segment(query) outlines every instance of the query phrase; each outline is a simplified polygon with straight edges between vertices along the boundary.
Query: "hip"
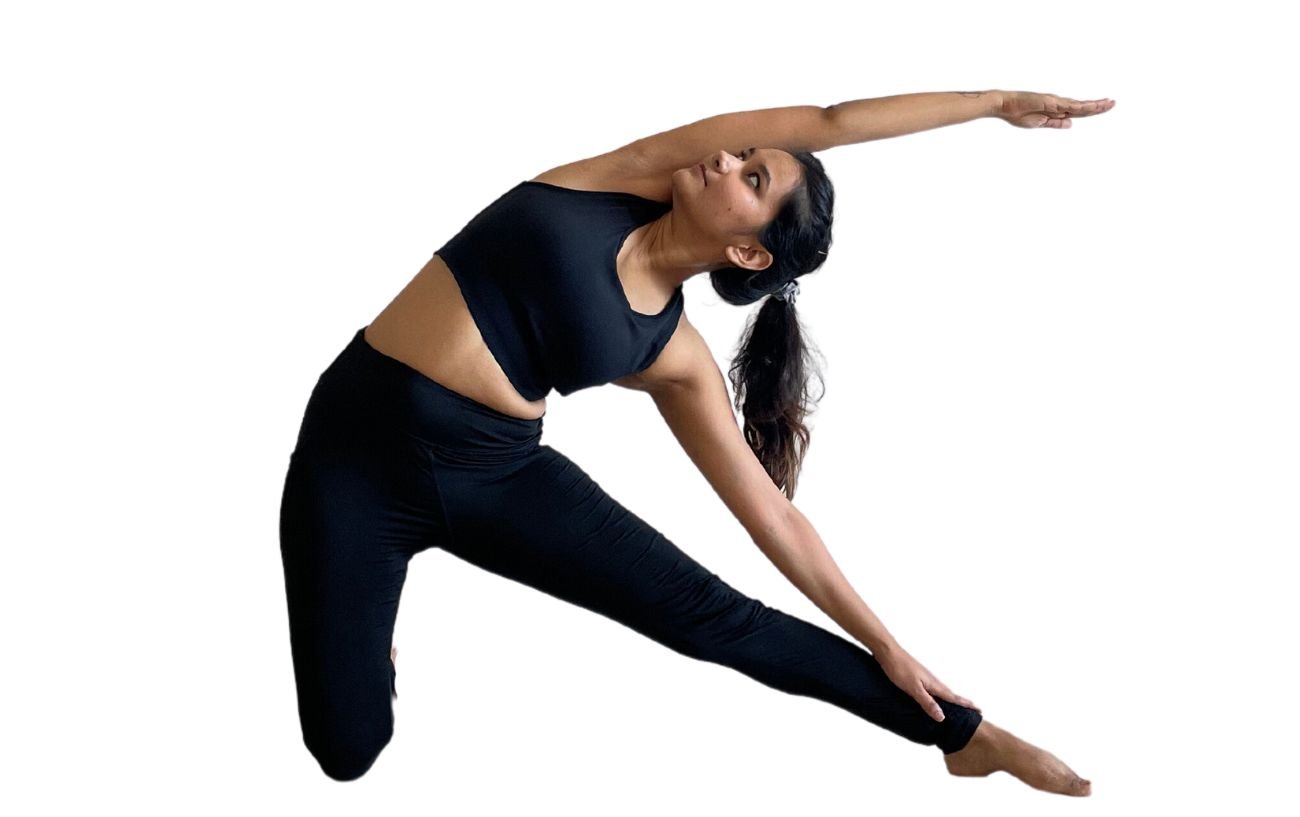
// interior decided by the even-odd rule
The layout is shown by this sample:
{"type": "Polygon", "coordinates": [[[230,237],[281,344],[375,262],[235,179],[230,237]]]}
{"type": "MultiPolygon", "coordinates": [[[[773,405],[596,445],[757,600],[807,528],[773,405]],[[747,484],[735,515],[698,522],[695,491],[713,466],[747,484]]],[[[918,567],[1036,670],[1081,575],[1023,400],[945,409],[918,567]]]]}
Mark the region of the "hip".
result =
{"type": "Polygon", "coordinates": [[[389,442],[414,441],[451,463],[466,465],[499,463],[517,460],[535,452],[541,442],[544,418],[519,418],[472,399],[438,382],[405,363],[379,351],[367,341],[365,327],[356,330],[344,348],[319,377],[308,400],[295,445],[296,452],[308,449],[371,447],[389,442]]]}

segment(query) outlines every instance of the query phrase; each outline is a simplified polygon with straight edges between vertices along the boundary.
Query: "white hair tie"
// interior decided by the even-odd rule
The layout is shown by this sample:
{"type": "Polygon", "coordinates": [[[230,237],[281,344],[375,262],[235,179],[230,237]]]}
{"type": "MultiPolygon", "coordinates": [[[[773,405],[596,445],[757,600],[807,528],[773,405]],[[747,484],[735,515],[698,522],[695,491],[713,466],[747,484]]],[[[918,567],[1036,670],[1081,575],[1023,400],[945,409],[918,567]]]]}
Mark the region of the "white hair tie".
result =
{"type": "Polygon", "coordinates": [[[792,305],[794,304],[799,291],[799,285],[796,280],[791,280],[785,284],[778,290],[771,295],[777,299],[785,301],[792,305]]]}

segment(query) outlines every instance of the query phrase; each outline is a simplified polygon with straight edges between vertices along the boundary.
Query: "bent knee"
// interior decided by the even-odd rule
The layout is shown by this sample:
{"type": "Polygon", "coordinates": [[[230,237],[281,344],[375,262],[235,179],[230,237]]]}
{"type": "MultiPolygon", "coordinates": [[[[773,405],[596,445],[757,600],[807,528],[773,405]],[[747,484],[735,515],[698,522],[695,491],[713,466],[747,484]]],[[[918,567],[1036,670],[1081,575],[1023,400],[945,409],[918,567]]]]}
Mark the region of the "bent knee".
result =
{"type": "Polygon", "coordinates": [[[345,782],[355,780],[363,776],[371,769],[391,738],[391,734],[377,744],[363,745],[349,745],[343,744],[327,747],[307,745],[309,749],[318,762],[323,772],[329,777],[337,781],[345,782]]]}

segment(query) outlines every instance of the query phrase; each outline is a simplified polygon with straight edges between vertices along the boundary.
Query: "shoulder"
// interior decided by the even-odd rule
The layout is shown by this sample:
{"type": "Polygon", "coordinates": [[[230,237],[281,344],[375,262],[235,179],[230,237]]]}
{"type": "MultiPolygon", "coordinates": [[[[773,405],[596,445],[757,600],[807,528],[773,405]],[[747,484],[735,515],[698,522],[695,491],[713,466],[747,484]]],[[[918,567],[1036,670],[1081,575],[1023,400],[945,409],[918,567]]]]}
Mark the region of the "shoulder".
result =
{"type": "Polygon", "coordinates": [[[599,192],[623,192],[666,204],[672,204],[671,178],[653,172],[637,151],[627,146],[607,153],[558,166],[542,172],[531,180],[579,190],[599,192]]]}
{"type": "Polygon", "coordinates": [[[668,387],[686,385],[717,376],[719,369],[710,349],[703,337],[691,322],[683,309],[668,341],[652,363],[641,371],[613,381],[617,385],[630,389],[652,392],[668,387]]]}

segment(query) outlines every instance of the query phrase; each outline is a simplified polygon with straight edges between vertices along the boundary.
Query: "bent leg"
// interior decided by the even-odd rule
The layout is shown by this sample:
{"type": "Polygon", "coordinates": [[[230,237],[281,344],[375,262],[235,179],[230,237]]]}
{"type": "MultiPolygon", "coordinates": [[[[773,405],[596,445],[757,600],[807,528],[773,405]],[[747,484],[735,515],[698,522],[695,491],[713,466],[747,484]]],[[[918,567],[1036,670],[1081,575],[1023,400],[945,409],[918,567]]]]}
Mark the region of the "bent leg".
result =
{"type": "Polygon", "coordinates": [[[779,691],[825,701],[914,742],[939,747],[946,755],[966,746],[983,716],[977,711],[939,699],[946,720],[934,721],[913,698],[893,684],[870,652],[843,637],[742,594],[694,560],[653,527],[612,498],[578,466],[551,446],[543,445],[527,461],[487,476],[451,467],[437,468],[439,490],[445,499],[451,534],[445,549],[467,562],[610,618],[688,657],[726,666],[779,691]]]}
{"type": "Polygon", "coordinates": [[[329,777],[345,782],[365,775],[390,740],[394,729],[395,668],[390,651],[399,601],[411,556],[430,541],[420,517],[403,506],[402,495],[414,492],[406,483],[421,471],[412,455],[389,449],[355,447],[350,451],[315,444],[303,447],[292,456],[281,500],[280,536],[298,708],[304,743],[329,777]]]}

